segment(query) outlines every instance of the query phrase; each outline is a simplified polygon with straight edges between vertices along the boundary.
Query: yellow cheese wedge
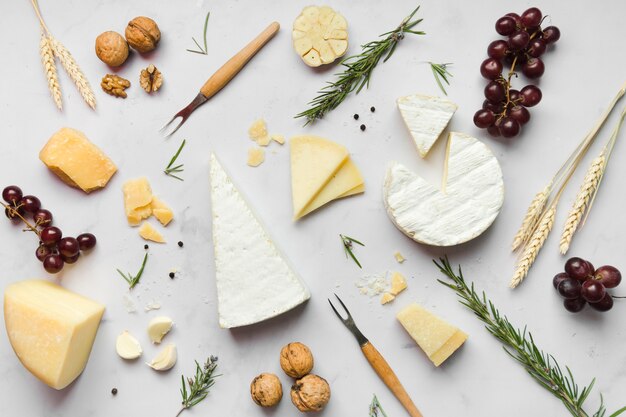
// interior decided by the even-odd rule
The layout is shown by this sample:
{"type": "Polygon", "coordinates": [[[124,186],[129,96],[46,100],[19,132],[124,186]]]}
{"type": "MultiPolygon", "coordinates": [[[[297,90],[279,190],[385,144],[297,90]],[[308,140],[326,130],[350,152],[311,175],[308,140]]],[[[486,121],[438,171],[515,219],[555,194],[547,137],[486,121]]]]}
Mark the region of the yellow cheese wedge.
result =
{"type": "Polygon", "coordinates": [[[402,310],[397,315],[397,319],[426,354],[436,367],[438,366],[454,353],[466,340],[468,336],[464,332],[416,304],[412,304],[402,310]]]}
{"type": "Polygon", "coordinates": [[[388,303],[394,300],[396,296],[388,292],[385,292],[381,297],[380,303],[383,305],[388,303]]]}
{"type": "Polygon", "coordinates": [[[117,169],[112,160],[106,155],[81,132],[70,128],[62,128],[53,135],[39,153],[39,159],[63,181],[70,186],[82,189],[86,193],[102,188],[106,185],[117,169]]]}
{"type": "Polygon", "coordinates": [[[314,136],[297,136],[290,140],[291,159],[292,193],[294,215],[296,219],[301,217],[308,206],[339,170],[348,157],[347,149],[343,146],[322,138],[314,136]]]}
{"type": "Polygon", "coordinates": [[[398,295],[398,294],[406,289],[408,285],[406,279],[402,274],[398,272],[394,272],[391,279],[391,288],[390,293],[394,295],[398,295]]]}
{"type": "Polygon", "coordinates": [[[151,205],[152,213],[163,226],[167,226],[173,218],[174,216],[173,212],[165,203],[155,196],[152,197],[151,205]]]}
{"type": "Polygon", "coordinates": [[[123,186],[124,203],[127,219],[130,225],[138,225],[142,219],[149,217],[152,213],[152,207],[151,205],[153,197],[151,187],[146,177],[140,177],[142,178],[133,179],[126,181],[123,186]]]}
{"type": "Polygon", "coordinates": [[[4,319],[9,340],[18,358],[29,371],[44,383],[57,390],[63,389],[78,377],[86,366],[105,306],[44,280],[28,280],[9,285],[4,292],[4,319]]]}
{"type": "Polygon", "coordinates": [[[139,229],[139,234],[143,239],[151,241],[158,243],[165,243],[165,240],[161,234],[148,222],[144,221],[141,225],[139,229]]]}
{"type": "Polygon", "coordinates": [[[300,218],[333,200],[362,192],[364,192],[364,180],[360,172],[357,167],[351,159],[346,159],[338,171],[330,180],[319,192],[314,198],[300,213],[296,218],[300,218]]]}

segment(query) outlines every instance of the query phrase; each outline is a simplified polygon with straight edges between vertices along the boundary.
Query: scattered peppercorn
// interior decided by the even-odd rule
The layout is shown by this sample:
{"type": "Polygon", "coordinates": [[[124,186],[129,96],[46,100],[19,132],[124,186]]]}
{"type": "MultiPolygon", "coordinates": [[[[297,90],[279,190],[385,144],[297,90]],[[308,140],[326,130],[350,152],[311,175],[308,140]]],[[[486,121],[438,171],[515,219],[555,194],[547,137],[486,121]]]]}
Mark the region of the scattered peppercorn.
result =
{"type": "Polygon", "coordinates": [[[145,244],[144,247],[145,250],[148,250],[149,249],[149,245],[147,244],[145,244]]]}
{"type": "Polygon", "coordinates": [[[170,272],[169,275],[170,279],[174,279],[175,275],[175,274],[174,272],[170,272]]]}
{"type": "Polygon", "coordinates": [[[183,247],[183,245],[184,245],[182,241],[178,241],[178,245],[179,247],[183,247]]]}
{"type": "Polygon", "coordinates": [[[354,114],[354,116],[353,116],[355,120],[358,120],[359,119],[359,115],[358,114],[354,114]]]}
{"type": "Polygon", "coordinates": [[[117,388],[113,388],[111,391],[112,395],[116,395],[118,391],[118,390],[117,388]]]}
{"type": "Polygon", "coordinates": [[[376,110],[374,106],[373,105],[370,109],[371,112],[375,112],[375,110],[376,110]]]}
{"type": "Polygon", "coordinates": [[[363,124],[360,125],[360,130],[363,131],[367,130],[366,129],[366,126],[363,124]]]}

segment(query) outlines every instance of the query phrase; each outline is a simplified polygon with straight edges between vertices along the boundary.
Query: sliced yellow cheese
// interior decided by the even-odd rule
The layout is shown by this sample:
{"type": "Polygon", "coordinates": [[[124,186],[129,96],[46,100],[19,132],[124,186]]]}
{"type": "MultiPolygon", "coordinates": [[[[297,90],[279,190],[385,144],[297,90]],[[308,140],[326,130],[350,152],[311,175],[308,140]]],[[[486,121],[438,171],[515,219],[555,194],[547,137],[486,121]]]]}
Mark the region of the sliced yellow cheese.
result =
{"type": "Polygon", "coordinates": [[[4,318],[9,341],[20,361],[33,375],[51,387],[58,390],[63,389],[78,377],[86,366],[105,306],[44,280],[28,280],[9,285],[4,292],[4,318]]]}
{"type": "Polygon", "coordinates": [[[380,303],[383,305],[384,305],[394,300],[395,299],[395,295],[391,294],[393,293],[385,292],[381,297],[380,303]]]}
{"type": "Polygon", "coordinates": [[[50,138],[39,154],[39,159],[63,181],[70,186],[82,189],[86,193],[102,188],[106,185],[117,169],[112,160],[106,155],[81,132],[71,128],[62,128],[50,138]]]}
{"type": "Polygon", "coordinates": [[[341,198],[357,194],[362,193],[365,191],[365,184],[361,184],[346,192],[339,196],[338,198],[341,198]]]}
{"type": "Polygon", "coordinates": [[[468,336],[464,332],[416,304],[411,304],[402,310],[397,314],[397,318],[410,335],[431,360],[435,366],[438,366],[454,353],[466,340],[468,336]]]}
{"type": "Polygon", "coordinates": [[[138,225],[142,219],[149,217],[152,213],[152,209],[151,205],[153,197],[151,187],[146,177],[140,177],[142,178],[133,179],[126,181],[123,186],[124,203],[127,219],[130,225],[138,225]]]}
{"type": "Polygon", "coordinates": [[[390,289],[391,294],[396,295],[403,291],[408,287],[406,279],[402,274],[398,272],[394,272],[391,279],[391,291],[390,289]]]}
{"type": "Polygon", "coordinates": [[[155,196],[152,197],[151,205],[152,213],[163,226],[167,226],[174,217],[173,211],[165,203],[155,196]]]}
{"type": "Polygon", "coordinates": [[[161,234],[148,222],[144,221],[141,225],[139,229],[139,234],[143,239],[151,241],[158,243],[165,243],[165,240],[161,234]]]}
{"type": "Polygon", "coordinates": [[[331,180],[339,170],[348,157],[348,150],[343,146],[322,138],[314,136],[298,136],[290,139],[291,156],[292,194],[294,214],[296,219],[302,216],[307,207],[331,180]]]}

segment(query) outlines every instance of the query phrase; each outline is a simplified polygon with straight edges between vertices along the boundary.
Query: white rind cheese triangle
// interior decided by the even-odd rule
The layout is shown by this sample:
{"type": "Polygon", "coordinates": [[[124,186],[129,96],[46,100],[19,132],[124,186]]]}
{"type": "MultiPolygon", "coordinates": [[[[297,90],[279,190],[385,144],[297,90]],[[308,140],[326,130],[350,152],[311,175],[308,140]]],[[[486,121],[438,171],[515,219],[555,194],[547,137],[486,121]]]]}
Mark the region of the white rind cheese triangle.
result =
{"type": "Polygon", "coordinates": [[[398,98],[397,104],[403,119],[416,145],[421,157],[425,158],[428,153],[448,124],[451,118],[457,109],[457,105],[449,100],[443,98],[420,95],[417,94],[398,98]]]}
{"type": "Polygon", "coordinates": [[[273,242],[258,219],[213,154],[212,153],[210,170],[211,184],[212,222],[219,319],[221,328],[230,328],[254,324],[279,315],[301,304],[310,298],[310,293],[300,278],[293,270],[273,242]]]}
{"type": "Polygon", "coordinates": [[[415,241],[435,246],[452,246],[466,242],[480,235],[493,223],[503,205],[504,193],[502,171],[496,158],[486,145],[474,138],[458,133],[450,133],[446,165],[447,169],[445,193],[399,163],[394,163],[388,170],[384,185],[384,201],[388,214],[396,226],[404,233],[415,241]]]}

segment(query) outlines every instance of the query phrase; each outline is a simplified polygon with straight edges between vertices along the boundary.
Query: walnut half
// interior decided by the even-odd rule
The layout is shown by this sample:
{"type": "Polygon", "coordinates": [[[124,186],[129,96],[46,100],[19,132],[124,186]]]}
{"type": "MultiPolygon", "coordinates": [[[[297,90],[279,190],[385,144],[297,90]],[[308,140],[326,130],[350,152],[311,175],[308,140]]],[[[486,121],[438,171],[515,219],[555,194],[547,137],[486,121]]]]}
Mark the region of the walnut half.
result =
{"type": "Polygon", "coordinates": [[[161,72],[151,63],[147,68],[143,69],[140,74],[140,86],[148,93],[154,92],[158,90],[162,85],[163,79],[161,72]]]}
{"type": "Polygon", "coordinates": [[[126,98],[127,96],[125,89],[131,85],[129,80],[123,78],[113,74],[106,74],[103,78],[101,82],[101,86],[104,92],[110,95],[117,97],[126,98]]]}

